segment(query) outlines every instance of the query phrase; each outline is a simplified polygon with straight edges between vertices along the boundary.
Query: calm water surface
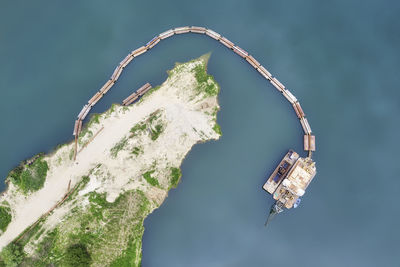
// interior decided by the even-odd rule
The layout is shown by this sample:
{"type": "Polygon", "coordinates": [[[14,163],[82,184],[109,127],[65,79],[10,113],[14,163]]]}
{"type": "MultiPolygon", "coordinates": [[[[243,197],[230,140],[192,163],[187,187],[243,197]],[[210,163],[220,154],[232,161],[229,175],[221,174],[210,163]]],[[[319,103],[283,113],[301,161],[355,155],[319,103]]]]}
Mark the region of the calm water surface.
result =
{"type": "Polygon", "coordinates": [[[265,178],[288,149],[302,150],[301,128],[292,109],[282,96],[237,56],[211,39],[198,35],[186,35],[163,41],[149,53],[136,59],[126,70],[115,87],[95,108],[94,112],[102,112],[114,102],[119,102],[134,89],[148,81],[157,86],[167,77],[166,70],[172,68],[175,62],[184,62],[212,51],[208,69],[221,86],[219,121],[223,132],[221,140],[195,146],[183,163],[180,187],[172,191],[163,205],[146,219],[143,246],[143,266],[398,266],[400,245],[398,196],[400,192],[398,138],[400,127],[397,116],[400,112],[399,74],[400,64],[399,5],[398,1],[262,1],[86,1],[82,3],[71,1],[2,1],[0,5],[0,174],[2,178],[23,159],[42,151],[49,152],[55,145],[71,140],[73,120],[88,98],[95,93],[111,74],[116,64],[130,51],[170,27],[189,25],[207,26],[221,33],[251,53],[286,85],[301,101],[317,139],[318,152],[314,156],[319,170],[299,208],[276,218],[267,228],[263,226],[267,210],[273,201],[261,188],[265,178]]]}

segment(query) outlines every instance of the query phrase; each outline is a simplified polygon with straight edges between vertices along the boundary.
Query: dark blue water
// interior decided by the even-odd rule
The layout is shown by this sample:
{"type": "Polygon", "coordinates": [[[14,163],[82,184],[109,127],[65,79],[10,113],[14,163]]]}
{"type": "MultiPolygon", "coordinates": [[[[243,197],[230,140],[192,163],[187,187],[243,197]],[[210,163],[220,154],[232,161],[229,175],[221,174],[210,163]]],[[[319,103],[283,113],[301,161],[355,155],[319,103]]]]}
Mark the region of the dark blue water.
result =
{"type": "Polygon", "coordinates": [[[260,189],[267,175],[290,147],[301,152],[301,128],[289,104],[273,88],[237,56],[211,39],[198,35],[179,36],[162,42],[149,53],[135,60],[122,75],[118,83],[96,107],[95,112],[102,112],[114,102],[119,102],[135,88],[146,82],[159,85],[167,76],[166,70],[172,68],[176,61],[184,62],[211,51],[209,71],[221,86],[219,122],[224,135],[219,141],[195,146],[183,163],[183,177],[178,189],[172,191],[165,203],[146,220],[143,247],[143,266],[398,266],[400,242],[398,196],[400,192],[399,142],[400,80],[398,73],[400,66],[399,3],[395,1],[199,1],[195,2],[185,1],[91,1],[79,2],[55,1],[3,1],[0,5],[0,174],[3,178],[20,161],[41,151],[49,151],[57,144],[71,140],[73,121],[82,106],[108,78],[115,66],[127,53],[168,28],[185,25],[207,26],[219,32],[250,52],[288,87],[300,100],[317,138],[317,152],[314,157],[317,162],[318,172],[299,208],[276,218],[266,229],[263,225],[272,199],[260,189]]]}

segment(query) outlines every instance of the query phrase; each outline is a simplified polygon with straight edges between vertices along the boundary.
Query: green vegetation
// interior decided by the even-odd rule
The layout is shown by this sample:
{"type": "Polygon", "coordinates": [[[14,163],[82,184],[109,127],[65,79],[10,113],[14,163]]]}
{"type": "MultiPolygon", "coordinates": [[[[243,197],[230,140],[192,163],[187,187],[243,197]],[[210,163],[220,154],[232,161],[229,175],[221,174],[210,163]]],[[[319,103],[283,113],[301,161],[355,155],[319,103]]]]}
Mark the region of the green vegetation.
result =
{"type": "Polygon", "coordinates": [[[174,68],[170,70],[167,71],[168,75],[170,76],[175,75],[181,73],[183,69],[184,69],[186,64],[195,62],[200,60],[202,61],[202,65],[206,66],[211,54],[212,53],[208,53],[206,54],[201,56],[200,58],[194,59],[188,62],[184,63],[182,63],[176,62],[174,68]]]}
{"type": "Polygon", "coordinates": [[[8,225],[11,221],[12,217],[11,216],[11,211],[9,207],[1,206],[0,207],[0,229],[1,231],[5,231],[8,225]]]}
{"type": "Polygon", "coordinates": [[[111,203],[107,202],[105,193],[101,194],[100,194],[96,192],[90,192],[89,195],[89,200],[92,205],[90,205],[89,209],[93,216],[97,218],[98,219],[103,219],[103,213],[104,209],[110,207],[111,205],[111,203]]]}
{"type": "Polygon", "coordinates": [[[108,118],[115,110],[118,105],[119,107],[119,104],[117,104],[113,103],[110,108],[110,110],[109,108],[106,112],[106,118],[108,118]]]}
{"type": "Polygon", "coordinates": [[[36,191],[43,187],[44,182],[47,175],[48,168],[48,164],[43,158],[43,156],[39,156],[38,158],[34,160],[31,164],[22,164],[10,172],[8,177],[11,182],[19,188],[21,189],[24,194],[31,192],[36,191]]]}
{"type": "Polygon", "coordinates": [[[65,254],[65,256],[63,260],[64,266],[69,267],[85,267],[90,265],[91,261],[91,256],[88,251],[86,245],[82,244],[76,244],[69,246],[65,254]]]}
{"type": "Polygon", "coordinates": [[[122,109],[124,115],[125,113],[125,112],[129,110],[129,106],[123,106],[122,109]]]}
{"type": "Polygon", "coordinates": [[[162,124],[158,124],[153,128],[155,129],[151,131],[151,138],[153,141],[156,140],[163,131],[163,126],[162,124]]]}
{"type": "Polygon", "coordinates": [[[100,123],[99,119],[101,115],[101,114],[96,113],[92,115],[90,120],[88,124],[90,125],[95,123],[98,124],[100,123]]]}
{"type": "Polygon", "coordinates": [[[216,120],[217,112],[219,111],[219,107],[214,107],[213,111],[211,115],[214,117],[215,117],[216,120]]]}
{"type": "Polygon", "coordinates": [[[21,247],[24,247],[29,241],[29,240],[35,236],[35,239],[37,234],[40,230],[45,220],[42,217],[33,227],[31,226],[30,226],[23,231],[23,232],[15,239],[19,241],[15,243],[15,244],[21,247]]]}
{"type": "MultiPolygon", "coordinates": [[[[89,120],[82,128],[81,132],[78,137],[78,141],[81,146],[83,143],[83,139],[87,134],[87,138],[91,138],[93,136],[93,132],[89,129],[91,128],[93,124],[98,124],[100,123],[100,119],[102,115],[102,114],[95,113],[91,115],[89,120]]],[[[117,106],[120,106],[117,104],[112,104],[110,108],[103,114],[105,114],[104,117],[107,118],[114,112],[117,106]]]]}
{"type": "Polygon", "coordinates": [[[137,156],[141,153],[143,153],[143,148],[139,146],[137,146],[132,149],[132,154],[136,155],[137,156]]]}
{"type": "Polygon", "coordinates": [[[194,68],[195,74],[196,79],[198,83],[200,83],[207,82],[208,78],[207,71],[206,73],[205,65],[201,64],[199,65],[198,65],[194,68]]]}
{"type": "Polygon", "coordinates": [[[153,124],[153,122],[159,118],[160,118],[161,114],[160,115],[160,110],[158,110],[150,114],[150,116],[148,120],[149,123],[152,124],[153,124]]]}
{"type": "Polygon", "coordinates": [[[143,122],[139,122],[141,123],[137,123],[134,127],[132,127],[130,131],[131,133],[131,137],[135,136],[140,132],[146,129],[146,124],[143,122]]]}
{"type": "Polygon", "coordinates": [[[171,167],[170,170],[171,170],[170,181],[170,188],[176,188],[179,182],[182,175],[181,170],[179,168],[171,167]]]}
{"type": "MultiPolygon", "coordinates": [[[[50,232],[45,233],[45,230],[42,226],[46,219],[47,218],[42,218],[37,222],[35,226],[31,228],[29,227],[16,238],[18,242],[11,243],[8,247],[4,248],[0,255],[1,258],[7,266],[17,266],[18,264],[12,264],[17,261],[22,266],[46,266],[41,259],[44,258],[60,258],[65,257],[64,251],[60,248],[55,250],[51,250],[59,236],[57,228],[50,232]],[[26,257],[23,252],[24,246],[32,240],[37,240],[44,234],[45,234],[36,249],[36,255],[33,257],[26,257]]],[[[64,203],[64,204],[77,196],[78,192],[85,187],[89,180],[89,176],[83,176],[81,181],[76,185],[76,189],[64,203]]],[[[61,266],[66,266],[66,262],[65,264],[61,266]]]]}
{"type": "Polygon", "coordinates": [[[144,228],[142,224],[137,224],[135,227],[134,232],[130,238],[128,244],[127,248],[123,251],[122,255],[120,256],[112,262],[110,266],[113,267],[120,267],[141,266],[141,259],[140,254],[141,246],[141,242],[137,242],[137,236],[142,236],[144,232],[144,228]]]}
{"type": "MultiPolygon", "coordinates": [[[[58,258],[62,256],[63,250],[59,248],[59,251],[53,250],[52,249],[55,245],[57,238],[59,238],[58,232],[57,228],[52,231],[46,234],[46,236],[42,239],[37,248],[35,257],[33,259],[36,266],[45,266],[46,263],[50,263],[47,258],[54,258],[52,257],[58,258]]],[[[27,260],[26,258],[25,261],[27,260]]]]}
{"type": "MultiPolygon", "coordinates": [[[[136,136],[141,132],[142,132],[148,128],[150,129],[150,137],[153,141],[157,139],[163,131],[164,130],[164,126],[160,120],[161,116],[161,110],[157,110],[149,115],[149,117],[145,120],[136,124],[134,127],[132,127],[130,131],[131,133],[130,137],[132,137],[136,136]]],[[[140,152],[137,148],[132,153],[136,155],[140,152]]]]}
{"type": "Polygon", "coordinates": [[[78,138],[78,142],[81,146],[83,143],[83,139],[87,134],[87,138],[91,138],[94,135],[92,131],[90,130],[89,129],[88,125],[87,125],[83,127],[82,128],[81,133],[80,133],[78,138]]]}
{"type": "Polygon", "coordinates": [[[5,266],[10,267],[18,266],[23,260],[25,255],[24,256],[23,248],[20,246],[16,244],[11,243],[4,248],[3,249],[0,254],[0,256],[5,266]]]}
{"type": "MultiPolygon", "coordinates": [[[[89,176],[84,176],[83,176],[81,180],[75,185],[75,189],[69,197],[64,201],[62,205],[63,205],[68,202],[73,200],[78,194],[79,191],[83,189],[90,180],[89,176]]],[[[89,175],[97,168],[100,167],[101,164],[98,164],[97,166],[90,171],[89,175]]]]}
{"type": "Polygon", "coordinates": [[[120,151],[125,147],[128,141],[129,140],[125,137],[123,138],[112,148],[111,148],[110,152],[112,157],[115,158],[116,158],[119,152],[120,151]]]}
{"type": "Polygon", "coordinates": [[[115,111],[117,106],[119,106],[119,105],[114,103],[111,106],[106,112],[102,114],[95,113],[90,115],[90,119],[89,120],[82,128],[81,132],[78,137],[78,140],[79,144],[83,145],[83,139],[87,134],[87,138],[91,138],[93,135],[92,129],[91,131],[90,129],[93,124],[98,124],[100,123],[100,119],[102,116],[104,114],[104,118],[106,118],[110,117],[113,112],[115,111]]]}
{"type": "Polygon", "coordinates": [[[0,267],[2,260],[6,266],[88,266],[92,264],[96,266],[100,265],[109,266],[140,266],[141,258],[142,236],[144,232],[143,222],[150,210],[150,202],[141,190],[123,192],[113,203],[106,201],[106,195],[93,192],[89,193],[89,205],[85,207],[77,206],[71,214],[64,219],[53,231],[42,234],[41,226],[34,230],[35,234],[29,234],[24,242],[13,243],[3,249],[0,255],[0,267]],[[28,242],[29,238],[39,241],[35,251],[27,257],[22,250],[28,242]],[[42,239],[37,239],[37,233],[44,235],[42,239]]]}
{"type": "Polygon", "coordinates": [[[89,121],[82,127],[81,132],[78,137],[78,141],[82,146],[83,142],[83,138],[87,135],[88,135],[87,138],[91,138],[93,136],[93,132],[90,129],[93,124],[99,124],[100,122],[100,120],[101,114],[96,113],[91,115],[89,121]]]}
{"type": "Polygon", "coordinates": [[[74,156],[74,150],[73,147],[70,151],[69,155],[69,159],[72,160],[74,156]]]}
{"type": "Polygon", "coordinates": [[[143,177],[150,185],[155,186],[159,186],[159,183],[157,179],[151,176],[155,171],[156,170],[150,170],[152,171],[148,171],[143,174],[143,177]]]}
{"type": "Polygon", "coordinates": [[[213,129],[217,134],[222,135],[222,130],[221,132],[220,124],[219,126],[216,122],[213,128],[213,129]]]}
{"type": "Polygon", "coordinates": [[[151,140],[156,140],[162,132],[163,132],[164,128],[163,124],[159,121],[159,119],[161,116],[161,112],[159,109],[151,114],[148,120],[148,123],[152,126],[157,122],[159,123],[154,126],[155,127],[150,127],[151,129],[151,140]]]}
{"type": "Polygon", "coordinates": [[[198,64],[193,70],[195,74],[196,79],[198,83],[198,86],[196,87],[196,91],[204,93],[207,96],[214,96],[218,95],[219,91],[219,87],[215,81],[213,77],[206,72],[206,64],[198,64]]]}

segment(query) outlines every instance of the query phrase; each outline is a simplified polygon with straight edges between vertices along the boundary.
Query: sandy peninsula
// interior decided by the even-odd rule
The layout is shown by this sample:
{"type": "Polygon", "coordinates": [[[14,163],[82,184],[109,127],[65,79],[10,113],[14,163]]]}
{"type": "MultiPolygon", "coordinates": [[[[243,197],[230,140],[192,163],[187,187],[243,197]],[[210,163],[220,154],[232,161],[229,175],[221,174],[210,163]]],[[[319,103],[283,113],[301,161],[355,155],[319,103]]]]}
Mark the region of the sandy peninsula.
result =
{"type": "Polygon", "coordinates": [[[161,205],[171,188],[176,187],[180,177],[180,166],[184,158],[194,144],[220,138],[220,131],[215,119],[219,108],[217,99],[219,87],[211,76],[206,73],[208,55],[198,59],[182,64],[177,64],[169,73],[168,79],[160,86],[154,88],[139,101],[128,107],[113,105],[106,113],[93,115],[79,137],[78,153],[75,161],[70,157],[74,147],[72,143],[61,146],[52,154],[41,157],[48,167],[44,183],[40,189],[25,191],[10,181],[8,189],[0,198],[0,203],[8,207],[11,217],[10,221],[0,236],[0,256],[5,263],[17,261],[26,265],[60,263],[69,259],[71,253],[83,253],[92,266],[118,266],[127,261],[139,266],[141,258],[141,239],[144,231],[143,221],[146,216],[161,205]],[[64,197],[70,187],[74,190],[67,200],[47,215],[42,217],[64,197]]]}

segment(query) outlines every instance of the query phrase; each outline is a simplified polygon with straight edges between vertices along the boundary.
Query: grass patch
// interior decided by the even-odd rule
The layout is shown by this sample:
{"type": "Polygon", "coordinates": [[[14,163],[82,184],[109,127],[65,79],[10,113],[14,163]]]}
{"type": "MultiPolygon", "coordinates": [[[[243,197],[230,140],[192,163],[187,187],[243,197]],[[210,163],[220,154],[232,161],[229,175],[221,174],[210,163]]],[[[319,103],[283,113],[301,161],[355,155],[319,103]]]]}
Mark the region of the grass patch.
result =
{"type": "Polygon", "coordinates": [[[202,83],[207,82],[208,78],[208,74],[206,73],[206,69],[204,64],[198,64],[194,69],[196,79],[198,83],[202,83]]]}
{"type": "Polygon", "coordinates": [[[139,122],[141,123],[137,123],[134,127],[132,127],[130,131],[131,133],[131,137],[135,136],[140,132],[145,130],[146,128],[146,124],[143,122],[139,122]]]}
{"type": "Polygon", "coordinates": [[[4,266],[19,266],[19,265],[23,260],[25,256],[23,249],[20,245],[12,243],[8,245],[1,251],[0,256],[4,264],[4,266]]]}
{"type": "MultiPolygon", "coordinates": [[[[5,253],[5,257],[12,258],[19,257],[20,253],[18,250],[23,251],[24,246],[33,240],[37,240],[43,235],[45,235],[38,245],[37,245],[34,257],[29,256],[22,254],[22,260],[20,261],[18,266],[47,266],[48,263],[47,260],[52,258],[52,262],[58,261],[56,260],[65,256],[61,250],[54,248],[55,241],[59,238],[58,235],[57,228],[50,232],[46,233],[42,226],[46,219],[42,217],[37,224],[33,228],[29,227],[24,230],[16,239],[18,239],[23,236],[18,242],[12,242],[13,246],[3,250],[0,255],[3,259],[3,253],[5,253]],[[20,248],[19,250],[16,248],[20,248]]],[[[82,189],[86,185],[89,180],[89,176],[84,176],[80,182],[76,186],[76,190],[69,197],[64,203],[64,204],[69,201],[78,194],[78,191],[82,189]]],[[[3,262],[15,262],[14,260],[7,259],[3,262]]],[[[18,265],[9,264],[6,266],[16,266],[18,265]]]]}
{"type": "Polygon", "coordinates": [[[96,192],[90,192],[89,195],[89,201],[92,203],[94,203],[101,207],[105,208],[109,206],[110,203],[107,201],[106,200],[106,193],[100,194],[96,192]]]}
{"type": "Polygon", "coordinates": [[[155,186],[159,186],[159,183],[157,179],[151,176],[155,171],[156,170],[150,170],[152,171],[148,171],[143,174],[143,177],[150,185],[155,186]]]}
{"type": "Polygon", "coordinates": [[[151,124],[160,117],[160,110],[158,110],[150,114],[150,116],[148,120],[149,123],[151,124]]]}
{"type": "Polygon", "coordinates": [[[213,77],[206,72],[206,64],[198,64],[193,70],[195,74],[195,77],[198,83],[197,87],[196,88],[197,91],[203,93],[207,96],[214,96],[218,95],[219,91],[219,88],[213,77]]]}
{"type": "MultiPolygon", "coordinates": [[[[79,191],[83,189],[90,180],[90,177],[88,176],[83,176],[81,180],[75,185],[75,190],[69,196],[62,204],[63,205],[72,200],[78,195],[79,191]]],[[[97,168],[99,167],[98,165],[97,168]]],[[[93,171],[92,169],[91,172],[93,171]]],[[[99,165],[101,165],[100,163],[99,165]]]]}
{"type": "Polygon", "coordinates": [[[151,138],[153,141],[156,140],[163,131],[164,129],[162,124],[158,124],[153,128],[155,129],[151,131],[151,138]]]}
{"type": "Polygon", "coordinates": [[[170,178],[170,188],[176,188],[179,182],[182,175],[181,170],[179,168],[171,167],[170,170],[171,171],[170,178]]]}
{"type": "Polygon", "coordinates": [[[93,114],[90,121],[90,125],[94,123],[98,124],[100,123],[99,119],[101,115],[97,113],[93,114]]]}
{"type": "Polygon", "coordinates": [[[117,106],[119,106],[119,104],[113,103],[109,109],[105,112],[105,118],[109,118],[111,115],[111,114],[115,112],[117,106]]]}
{"type": "MultiPolygon", "coordinates": [[[[149,115],[149,117],[145,120],[136,124],[135,126],[131,128],[130,132],[131,132],[130,138],[136,136],[140,133],[144,131],[148,128],[150,129],[150,137],[153,141],[157,139],[163,131],[164,130],[164,126],[163,125],[159,120],[161,116],[161,112],[162,111],[158,110],[149,115]]],[[[139,151],[135,151],[137,152],[131,152],[134,154],[139,153],[139,151]]]]}
{"type": "Polygon", "coordinates": [[[89,200],[92,205],[91,205],[89,209],[92,215],[99,220],[103,219],[103,210],[111,205],[111,203],[107,202],[105,193],[101,194],[100,194],[96,192],[90,192],[89,195],[89,200]]]}
{"type": "Polygon", "coordinates": [[[138,236],[142,236],[144,231],[144,228],[142,224],[139,224],[135,226],[134,233],[129,240],[127,248],[123,251],[121,256],[120,256],[116,259],[110,264],[110,267],[129,267],[133,266],[137,267],[141,266],[141,255],[137,253],[139,252],[140,254],[141,246],[141,238],[138,238],[138,236]]]}
{"type": "Polygon", "coordinates": [[[80,208],[74,214],[70,214],[55,230],[47,234],[40,242],[35,253],[24,258],[21,266],[88,266],[91,264],[94,266],[140,266],[141,256],[142,236],[144,232],[143,221],[145,217],[150,212],[150,202],[146,197],[143,192],[139,190],[124,192],[112,203],[106,201],[105,194],[100,194],[93,192],[89,195],[90,207],[96,207],[97,211],[102,214],[101,218],[84,208],[80,208]]]}
{"type": "Polygon", "coordinates": [[[87,135],[89,136],[86,138],[90,138],[93,136],[93,132],[90,129],[93,124],[99,124],[100,122],[100,120],[101,114],[97,113],[91,115],[89,120],[82,128],[81,132],[78,137],[78,143],[81,144],[82,144],[83,138],[87,135]]]}
{"type": "Polygon", "coordinates": [[[11,211],[9,207],[1,206],[0,207],[0,230],[4,232],[6,229],[8,225],[11,221],[12,217],[11,215],[11,211]]]}
{"type": "Polygon", "coordinates": [[[66,251],[65,255],[63,259],[63,266],[70,267],[81,267],[90,266],[91,260],[92,262],[91,256],[87,249],[86,245],[78,243],[79,244],[74,244],[68,247],[66,251]]]}
{"type": "MultiPolygon", "coordinates": [[[[159,123],[154,126],[155,127],[151,127],[151,140],[156,140],[162,132],[163,132],[164,128],[163,124],[159,122],[159,123]]],[[[160,110],[156,110],[158,111],[153,112],[148,119],[148,124],[151,126],[153,126],[158,120],[161,116],[161,114],[160,110]]]]}
{"type": "Polygon", "coordinates": [[[91,130],[90,131],[88,126],[84,126],[86,127],[83,127],[80,134],[79,133],[78,142],[81,146],[83,143],[83,139],[87,134],[87,137],[88,139],[92,137],[93,136],[93,132],[91,130]]]}
{"type": "Polygon", "coordinates": [[[132,153],[133,154],[137,156],[142,153],[143,153],[143,148],[138,146],[137,146],[133,148],[132,153]]]}
{"type": "Polygon", "coordinates": [[[19,240],[16,243],[22,247],[24,247],[31,239],[33,237],[42,229],[42,226],[45,221],[45,218],[40,218],[36,224],[32,228],[32,225],[25,229],[15,240],[19,240]]]}
{"type": "Polygon", "coordinates": [[[35,161],[30,164],[22,164],[10,172],[8,178],[12,183],[22,190],[25,195],[26,193],[36,191],[43,187],[44,182],[47,175],[47,172],[49,168],[47,162],[43,158],[43,156],[39,156],[35,161]]]}
{"type": "Polygon", "coordinates": [[[213,129],[218,135],[222,135],[222,130],[221,132],[220,124],[219,126],[216,122],[213,128],[213,129]]]}
{"type": "Polygon", "coordinates": [[[34,236],[34,240],[38,240],[38,239],[45,231],[46,230],[42,228],[41,230],[37,232],[34,236]]]}
{"type": "Polygon", "coordinates": [[[214,107],[213,111],[211,115],[214,117],[215,117],[216,120],[217,113],[219,110],[219,108],[218,107],[214,107]]]}
{"type": "Polygon", "coordinates": [[[113,148],[111,148],[110,152],[112,157],[115,158],[116,158],[118,154],[126,145],[128,141],[129,140],[125,137],[123,138],[116,144],[115,145],[113,148]]]}
{"type": "Polygon", "coordinates": [[[106,112],[111,113],[113,113],[114,112],[116,107],[117,107],[118,104],[113,103],[111,106],[111,108],[106,112]]]}
{"type": "Polygon", "coordinates": [[[56,249],[55,246],[56,242],[59,237],[58,227],[52,231],[46,234],[46,235],[41,241],[38,245],[36,251],[36,260],[34,266],[46,266],[46,263],[55,262],[60,258],[62,257],[62,249],[56,249]],[[53,260],[49,261],[50,257],[53,260]]]}

